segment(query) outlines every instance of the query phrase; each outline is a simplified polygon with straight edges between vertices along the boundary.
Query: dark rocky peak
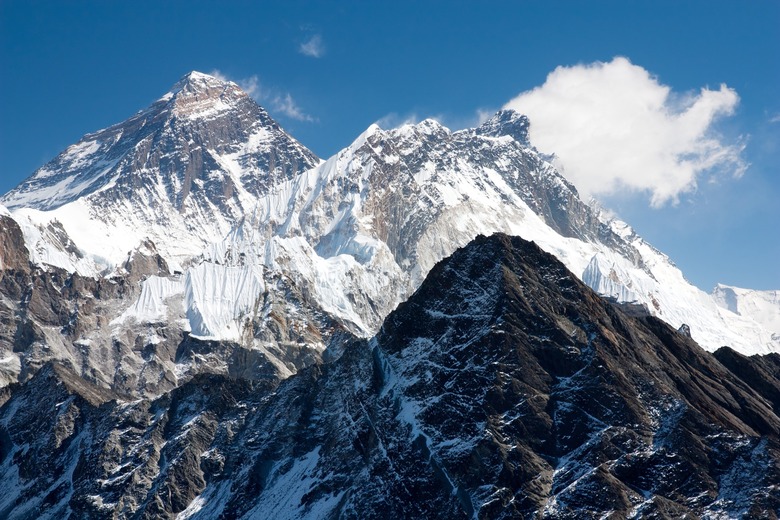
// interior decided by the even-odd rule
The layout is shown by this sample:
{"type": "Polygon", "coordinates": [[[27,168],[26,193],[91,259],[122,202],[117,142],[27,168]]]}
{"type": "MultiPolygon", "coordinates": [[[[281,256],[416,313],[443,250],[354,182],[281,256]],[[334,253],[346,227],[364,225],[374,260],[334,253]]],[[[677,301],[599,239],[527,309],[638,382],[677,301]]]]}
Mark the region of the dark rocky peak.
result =
{"type": "Polygon", "coordinates": [[[72,396],[88,394],[71,374],[32,378],[0,410],[0,474],[8,476],[9,497],[0,497],[0,517],[27,518],[15,512],[40,506],[37,516],[93,518],[266,518],[620,518],[776,518],[780,505],[780,422],[776,414],[778,359],[754,366],[751,357],[722,358],[754,381],[750,385],[686,337],[653,317],[630,318],[582,284],[553,257],[530,242],[498,234],[477,239],[436,265],[418,291],[392,314],[374,340],[349,342],[338,359],[306,368],[277,385],[274,381],[249,382],[217,375],[201,375],[158,399],[95,406],[72,396]]]}
{"type": "Polygon", "coordinates": [[[151,275],[168,275],[171,271],[166,261],[159,253],[154,243],[150,240],[146,239],[135,249],[129,252],[127,259],[121,266],[129,276],[129,281],[132,283],[145,278],[151,275]]]}
{"type": "Polygon", "coordinates": [[[461,495],[468,487],[472,505],[478,506],[481,486],[488,484],[493,494],[478,516],[507,517],[577,518],[576,510],[611,512],[621,517],[641,506],[642,516],[660,515],[667,507],[672,516],[720,511],[731,506],[725,497],[735,497],[739,505],[759,517],[780,505],[780,496],[761,487],[777,479],[779,409],[770,402],[777,397],[777,380],[766,362],[753,388],[687,337],[654,317],[629,317],[582,284],[557,259],[522,239],[498,235],[478,238],[435,266],[418,291],[389,317],[377,338],[378,393],[402,403],[400,415],[408,422],[413,409],[411,442],[423,445],[461,495]],[[730,480],[735,471],[745,476],[739,482],[730,480]],[[456,438],[458,449],[448,448],[456,438]]]}
{"type": "Polygon", "coordinates": [[[498,137],[506,135],[511,137],[526,147],[530,146],[528,133],[530,125],[529,119],[525,116],[511,109],[502,109],[481,125],[475,129],[475,134],[493,137],[498,137]]]}

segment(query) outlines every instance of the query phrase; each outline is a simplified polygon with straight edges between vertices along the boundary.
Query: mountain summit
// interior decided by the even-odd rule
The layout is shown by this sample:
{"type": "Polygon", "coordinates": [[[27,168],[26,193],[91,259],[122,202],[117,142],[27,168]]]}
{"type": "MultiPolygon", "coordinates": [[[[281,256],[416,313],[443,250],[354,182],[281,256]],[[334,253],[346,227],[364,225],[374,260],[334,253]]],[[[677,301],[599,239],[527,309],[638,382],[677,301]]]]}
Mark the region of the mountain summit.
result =
{"type": "Polygon", "coordinates": [[[196,253],[209,241],[220,240],[255,204],[257,198],[278,182],[292,178],[320,162],[317,157],[288,134],[258,105],[234,83],[192,71],[182,78],[161,98],[126,121],[86,136],[45,165],[0,200],[11,210],[26,208],[46,211],[59,210],[68,217],[59,218],[68,233],[79,235],[78,227],[93,226],[97,228],[116,227],[122,230],[113,240],[117,246],[114,251],[102,251],[102,256],[117,260],[146,239],[150,239],[173,258],[196,253]]]}
{"type": "Polygon", "coordinates": [[[780,339],[750,316],[719,306],[711,296],[692,286],[670,260],[639,237],[627,224],[609,219],[580,199],[576,190],[528,140],[529,119],[513,110],[502,110],[476,128],[452,131],[432,119],[384,131],[374,124],[339,153],[323,162],[288,134],[236,84],[193,71],[157,101],[124,122],[83,137],[1,200],[9,207],[6,244],[24,240],[26,252],[8,255],[18,267],[26,257],[35,267],[4,278],[5,326],[0,331],[2,381],[26,380],[48,361],[62,362],[94,384],[130,395],[155,396],[205,372],[282,378],[323,359],[338,357],[349,334],[368,339],[376,334],[387,316],[419,287],[436,264],[481,234],[503,233],[535,241],[600,294],[690,332],[692,338],[711,352],[726,344],[744,354],[780,351],[780,339]]]}
{"type": "Polygon", "coordinates": [[[749,360],[725,348],[713,356],[654,317],[631,317],[598,296],[536,244],[498,234],[479,237],[435,266],[416,293],[389,315],[373,340],[351,342],[337,361],[305,369],[281,383],[218,375],[201,376],[156,399],[127,400],[87,383],[67,368],[51,363],[21,386],[0,410],[0,474],[8,491],[0,496],[0,516],[20,520],[37,516],[56,518],[287,518],[575,519],[584,518],[778,518],[780,466],[780,381],[768,375],[780,368],[778,355],[749,360]],[[717,360],[728,360],[733,372],[717,360]]]}

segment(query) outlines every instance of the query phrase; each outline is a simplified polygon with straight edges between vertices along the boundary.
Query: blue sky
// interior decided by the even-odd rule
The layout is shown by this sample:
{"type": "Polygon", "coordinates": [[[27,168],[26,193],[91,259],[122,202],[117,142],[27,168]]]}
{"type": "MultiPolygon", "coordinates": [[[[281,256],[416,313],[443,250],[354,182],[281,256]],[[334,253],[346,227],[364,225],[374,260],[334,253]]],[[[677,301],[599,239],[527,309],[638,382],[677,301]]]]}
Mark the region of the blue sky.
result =
{"type": "Polygon", "coordinates": [[[650,82],[670,90],[669,104],[691,102],[704,89],[716,93],[724,83],[740,100],[729,113],[712,118],[704,137],[714,136],[720,150],[738,150],[739,160],[696,172],[693,185],[650,207],[659,187],[613,190],[597,195],[655,246],[670,255],[692,282],[708,291],[716,282],[761,289],[780,288],[780,3],[776,0],[743,2],[695,1],[634,1],[397,2],[44,2],[4,0],[0,7],[0,192],[5,192],[83,135],[120,121],[152,102],[188,71],[216,72],[252,88],[256,97],[296,138],[324,158],[348,145],[373,121],[388,125],[432,116],[454,129],[472,125],[484,114],[543,84],[557,67],[588,71],[589,63],[613,63],[618,55],[649,74],[650,82]],[[738,178],[731,174],[742,166],[744,173],[738,178]]]}

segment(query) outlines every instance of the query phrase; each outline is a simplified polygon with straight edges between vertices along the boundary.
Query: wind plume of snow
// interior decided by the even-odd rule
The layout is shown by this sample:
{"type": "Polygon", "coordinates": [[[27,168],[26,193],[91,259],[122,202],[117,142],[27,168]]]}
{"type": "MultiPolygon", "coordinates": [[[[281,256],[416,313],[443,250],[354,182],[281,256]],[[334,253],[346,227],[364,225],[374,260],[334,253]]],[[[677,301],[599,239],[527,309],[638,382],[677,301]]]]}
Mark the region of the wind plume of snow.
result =
{"type": "Polygon", "coordinates": [[[416,113],[402,114],[395,112],[391,112],[376,121],[375,124],[384,129],[392,129],[411,124],[412,126],[420,121],[420,119],[416,113]]]}
{"type": "Polygon", "coordinates": [[[556,153],[557,165],[585,197],[630,192],[649,192],[652,206],[659,207],[668,202],[676,203],[680,195],[694,190],[703,174],[729,172],[738,178],[747,167],[740,155],[745,145],[740,142],[729,144],[713,132],[712,126],[719,118],[733,114],[739,101],[736,91],[722,84],[718,90],[703,88],[697,93],[677,94],[643,68],[622,57],[616,57],[612,61],[559,67],[549,74],[543,85],[520,94],[505,105],[528,116],[530,120],[530,141],[541,150],[556,153]]]}
{"type": "Polygon", "coordinates": [[[234,80],[228,77],[219,70],[213,70],[209,74],[224,81],[233,81],[248,95],[271,112],[275,114],[280,114],[294,120],[310,122],[316,121],[313,117],[305,112],[297,103],[289,92],[282,92],[277,89],[263,85],[256,74],[247,78],[243,78],[234,80]]]}

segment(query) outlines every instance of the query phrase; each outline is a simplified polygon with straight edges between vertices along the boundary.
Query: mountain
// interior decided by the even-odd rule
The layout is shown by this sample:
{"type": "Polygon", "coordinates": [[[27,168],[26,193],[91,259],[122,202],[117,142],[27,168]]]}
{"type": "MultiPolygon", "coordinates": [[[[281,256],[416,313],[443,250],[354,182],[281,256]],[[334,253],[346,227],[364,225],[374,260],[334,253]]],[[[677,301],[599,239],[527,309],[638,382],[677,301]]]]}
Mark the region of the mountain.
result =
{"type": "Polygon", "coordinates": [[[186,75],[158,101],[124,122],[84,137],[3,197],[1,242],[12,243],[3,254],[13,256],[13,262],[4,261],[0,289],[0,309],[5,317],[0,338],[2,382],[26,379],[52,358],[66,364],[92,382],[125,395],[159,395],[202,371],[284,377],[319,359],[333,335],[340,337],[344,328],[325,315],[289,276],[257,266],[229,266],[191,261],[210,242],[220,239],[255,208],[259,196],[281,181],[296,177],[321,161],[280,128],[267,113],[233,83],[195,72],[186,75]]]}
{"type": "Polygon", "coordinates": [[[358,335],[370,336],[389,312],[417,288],[431,266],[480,233],[503,232],[533,240],[560,259],[596,291],[620,301],[637,303],[677,328],[687,323],[696,341],[712,351],[726,344],[745,353],[766,353],[780,348],[776,338],[750,317],[722,311],[709,295],[691,285],[667,257],[645,242],[627,224],[603,217],[603,213],[582,202],[576,191],[527,140],[528,119],[516,113],[503,110],[478,128],[453,132],[430,120],[388,131],[372,126],[346,149],[295,180],[283,183],[262,201],[258,218],[207,249],[205,259],[225,263],[240,250],[242,260],[281,266],[284,271],[298,271],[319,301],[336,300],[322,305],[358,335]]]}
{"type": "Polygon", "coordinates": [[[712,290],[712,295],[717,304],[722,308],[742,316],[749,316],[768,330],[780,334],[780,290],[761,291],[741,288],[719,284],[712,290]]]}
{"type": "Polygon", "coordinates": [[[580,199],[576,190],[528,140],[529,119],[513,111],[500,111],[477,128],[452,131],[431,120],[386,131],[373,124],[349,146],[324,162],[292,138],[236,84],[193,71],[160,99],[125,122],[84,137],[3,197],[0,213],[0,518],[310,518],[711,517],[777,518],[780,505],[780,345],[774,294],[721,287],[711,296],[692,286],[669,259],[624,224],[580,199]]]}
{"type": "Polygon", "coordinates": [[[349,342],[338,359],[306,368],[281,383],[202,374],[157,398],[127,400],[83,380],[73,370],[51,362],[14,389],[0,411],[0,481],[4,482],[0,516],[12,519],[37,518],[367,518],[777,518],[780,507],[780,378],[780,356],[746,357],[726,348],[713,355],[653,316],[632,317],[597,295],[549,253],[519,238],[482,236],[433,267],[417,291],[388,316],[375,338],[349,342]]]}
{"type": "Polygon", "coordinates": [[[324,358],[336,358],[353,336],[372,338],[390,312],[416,290],[436,263],[481,234],[501,232],[534,240],[599,293],[659,317],[676,329],[685,326],[698,343],[711,352],[726,344],[744,354],[780,352],[780,334],[759,324],[752,314],[721,308],[711,296],[692,286],[670,260],[639,237],[632,229],[580,200],[576,190],[528,140],[529,119],[510,110],[500,112],[477,128],[453,132],[431,120],[386,131],[373,124],[354,143],[324,162],[293,139],[235,84],[195,72],[186,75],[163,97],[125,122],[86,136],[3,197],[4,242],[13,243],[14,268],[6,269],[0,288],[0,354],[4,382],[24,381],[51,360],[63,363],[90,382],[123,395],[157,397],[203,372],[280,380],[324,358]]]}
{"type": "Polygon", "coordinates": [[[2,203],[16,214],[24,227],[43,227],[31,241],[34,260],[87,274],[99,273],[123,262],[128,252],[150,239],[168,260],[186,260],[209,243],[220,239],[247,213],[253,209],[257,197],[282,180],[288,180],[319,163],[318,158],[284,131],[266,112],[235,84],[192,71],[174,85],[171,90],[150,106],[122,123],[83,137],[2,198],[2,203]],[[57,221],[78,247],[78,251],[62,252],[55,241],[47,240],[45,229],[57,221]]]}

